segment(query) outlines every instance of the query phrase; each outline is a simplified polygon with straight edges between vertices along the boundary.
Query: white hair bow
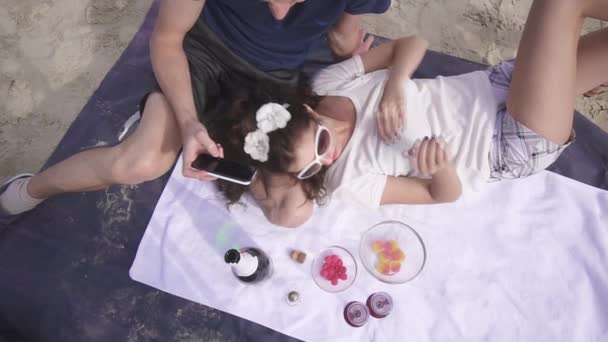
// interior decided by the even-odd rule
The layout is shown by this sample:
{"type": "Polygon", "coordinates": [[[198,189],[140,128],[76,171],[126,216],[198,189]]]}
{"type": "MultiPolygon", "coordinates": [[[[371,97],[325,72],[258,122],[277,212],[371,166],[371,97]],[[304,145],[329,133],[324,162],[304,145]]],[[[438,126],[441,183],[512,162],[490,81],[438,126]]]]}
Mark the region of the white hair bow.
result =
{"type": "Polygon", "coordinates": [[[269,144],[269,140],[268,133],[285,127],[291,118],[291,114],[287,110],[288,104],[281,105],[273,102],[262,105],[257,111],[256,114],[257,128],[255,131],[248,133],[245,138],[244,151],[251,156],[252,159],[264,162],[268,160],[269,144]]]}

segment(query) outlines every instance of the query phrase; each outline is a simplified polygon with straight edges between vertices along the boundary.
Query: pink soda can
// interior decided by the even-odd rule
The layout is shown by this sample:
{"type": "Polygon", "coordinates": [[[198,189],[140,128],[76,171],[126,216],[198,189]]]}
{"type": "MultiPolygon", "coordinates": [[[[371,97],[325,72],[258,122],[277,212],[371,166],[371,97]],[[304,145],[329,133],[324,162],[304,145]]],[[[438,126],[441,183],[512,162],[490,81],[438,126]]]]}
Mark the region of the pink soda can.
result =
{"type": "Polygon", "coordinates": [[[366,305],[358,301],[354,301],[347,304],[344,310],[344,318],[348,324],[354,327],[360,327],[364,325],[368,320],[370,315],[368,309],[366,305]]]}
{"type": "Polygon", "coordinates": [[[372,316],[376,318],[383,318],[389,315],[392,310],[393,306],[393,302],[392,298],[388,293],[384,292],[376,292],[369,296],[366,303],[372,316]]]}

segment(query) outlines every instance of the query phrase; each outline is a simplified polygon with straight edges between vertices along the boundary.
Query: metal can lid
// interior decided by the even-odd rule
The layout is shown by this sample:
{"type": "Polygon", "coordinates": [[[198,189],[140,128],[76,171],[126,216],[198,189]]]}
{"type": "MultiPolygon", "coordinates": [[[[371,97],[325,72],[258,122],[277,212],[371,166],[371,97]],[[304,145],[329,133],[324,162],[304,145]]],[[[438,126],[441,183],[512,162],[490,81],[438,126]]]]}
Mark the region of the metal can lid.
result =
{"type": "Polygon", "coordinates": [[[355,327],[359,327],[364,325],[368,320],[370,315],[368,309],[366,305],[358,301],[354,301],[347,304],[344,310],[344,317],[348,324],[355,327]]]}
{"type": "Polygon", "coordinates": [[[384,317],[388,315],[392,310],[393,306],[393,302],[392,298],[388,293],[384,292],[376,292],[369,296],[367,301],[367,305],[370,311],[373,316],[384,317]]]}

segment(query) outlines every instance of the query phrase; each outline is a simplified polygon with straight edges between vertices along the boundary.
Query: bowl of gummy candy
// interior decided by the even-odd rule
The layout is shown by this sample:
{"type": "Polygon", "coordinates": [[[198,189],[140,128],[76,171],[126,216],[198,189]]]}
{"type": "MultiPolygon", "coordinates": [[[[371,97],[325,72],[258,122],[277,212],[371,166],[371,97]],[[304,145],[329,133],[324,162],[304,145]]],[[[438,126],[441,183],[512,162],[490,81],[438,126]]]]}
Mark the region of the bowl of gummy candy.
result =
{"type": "Polygon", "coordinates": [[[379,280],[388,283],[404,283],[413,279],[420,273],[424,266],[426,259],[426,250],[423,241],[416,231],[411,227],[404,223],[396,221],[384,221],[373,226],[364,233],[361,240],[359,251],[361,261],[366,270],[379,280]]]}
{"type": "Polygon", "coordinates": [[[344,290],[351,286],[356,277],[357,271],[357,264],[352,254],[344,248],[337,246],[333,246],[324,249],[317,254],[314,259],[312,265],[312,275],[316,284],[322,289],[329,292],[339,292],[344,290]]]}

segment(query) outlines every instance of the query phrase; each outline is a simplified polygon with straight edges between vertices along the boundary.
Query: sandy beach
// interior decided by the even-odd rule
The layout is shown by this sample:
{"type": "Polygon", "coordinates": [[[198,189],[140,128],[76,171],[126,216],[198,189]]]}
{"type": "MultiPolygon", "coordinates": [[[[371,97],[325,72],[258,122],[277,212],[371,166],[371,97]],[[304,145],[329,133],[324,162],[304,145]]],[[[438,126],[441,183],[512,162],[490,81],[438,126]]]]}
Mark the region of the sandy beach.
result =
{"type": "MultiPolygon", "coordinates": [[[[152,0],[0,0],[0,179],[16,172],[35,172],[46,160],[78,113],[129,42],[143,20],[152,0]]],[[[415,33],[421,34],[431,42],[431,48],[475,61],[486,63],[494,63],[514,56],[531,0],[508,1],[504,0],[394,0],[387,14],[365,17],[364,27],[370,32],[392,37],[415,33]]],[[[577,109],[608,131],[608,94],[590,99],[579,99],[577,109]]],[[[586,31],[608,26],[607,22],[587,21],[586,31]]]]}

